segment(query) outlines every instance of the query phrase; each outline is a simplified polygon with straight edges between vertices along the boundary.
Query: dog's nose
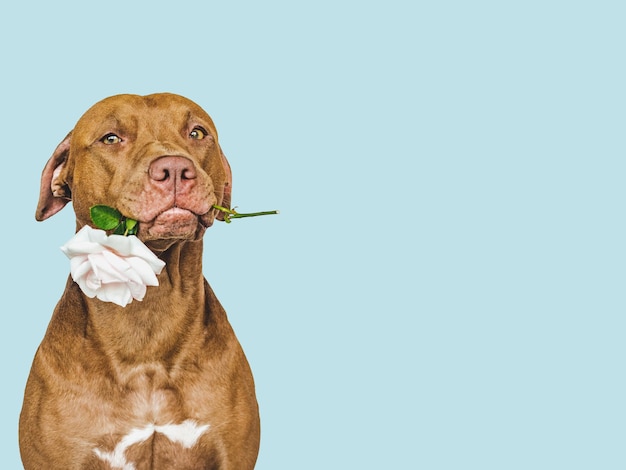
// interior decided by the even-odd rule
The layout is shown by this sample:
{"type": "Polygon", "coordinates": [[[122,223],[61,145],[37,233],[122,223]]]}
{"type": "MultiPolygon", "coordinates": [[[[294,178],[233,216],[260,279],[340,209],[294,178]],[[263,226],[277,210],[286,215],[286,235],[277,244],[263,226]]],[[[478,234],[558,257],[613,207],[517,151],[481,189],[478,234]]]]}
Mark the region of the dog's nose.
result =
{"type": "Polygon", "coordinates": [[[197,176],[195,168],[192,162],[188,159],[184,157],[174,156],[164,156],[156,159],[150,165],[148,173],[151,180],[159,185],[167,188],[172,187],[172,189],[180,189],[190,185],[197,176]]]}

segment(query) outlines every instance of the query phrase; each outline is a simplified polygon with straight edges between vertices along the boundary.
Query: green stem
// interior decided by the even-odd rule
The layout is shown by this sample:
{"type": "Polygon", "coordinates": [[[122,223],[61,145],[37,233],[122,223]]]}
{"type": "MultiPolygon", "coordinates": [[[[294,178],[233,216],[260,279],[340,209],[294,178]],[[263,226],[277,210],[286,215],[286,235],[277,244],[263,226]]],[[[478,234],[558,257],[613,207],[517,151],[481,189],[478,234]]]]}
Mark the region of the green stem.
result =
{"type": "Polygon", "coordinates": [[[280,213],[276,210],[272,211],[266,211],[250,213],[239,213],[234,210],[236,209],[228,209],[224,207],[216,205],[213,205],[214,208],[224,213],[224,222],[230,223],[230,219],[240,218],[260,216],[267,215],[272,215],[280,213]]]}
{"type": "Polygon", "coordinates": [[[234,213],[234,214],[229,217],[231,218],[239,218],[250,217],[266,215],[272,215],[280,213],[276,210],[272,211],[267,211],[251,213],[234,213]]]}

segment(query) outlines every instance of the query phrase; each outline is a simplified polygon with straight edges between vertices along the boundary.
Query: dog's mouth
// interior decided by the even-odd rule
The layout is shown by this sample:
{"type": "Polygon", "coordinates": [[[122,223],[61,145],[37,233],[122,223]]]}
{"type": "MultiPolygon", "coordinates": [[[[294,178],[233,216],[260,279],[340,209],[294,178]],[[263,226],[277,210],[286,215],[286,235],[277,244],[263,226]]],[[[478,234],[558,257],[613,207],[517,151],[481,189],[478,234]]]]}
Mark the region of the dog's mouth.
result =
{"type": "Polygon", "coordinates": [[[160,213],[152,220],[148,222],[140,222],[139,225],[138,237],[145,241],[149,240],[172,239],[195,240],[201,238],[207,228],[212,224],[214,217],[210,212],[206,214],[199,215],[187,209],[176,207],[172,207],[160,213]]]}

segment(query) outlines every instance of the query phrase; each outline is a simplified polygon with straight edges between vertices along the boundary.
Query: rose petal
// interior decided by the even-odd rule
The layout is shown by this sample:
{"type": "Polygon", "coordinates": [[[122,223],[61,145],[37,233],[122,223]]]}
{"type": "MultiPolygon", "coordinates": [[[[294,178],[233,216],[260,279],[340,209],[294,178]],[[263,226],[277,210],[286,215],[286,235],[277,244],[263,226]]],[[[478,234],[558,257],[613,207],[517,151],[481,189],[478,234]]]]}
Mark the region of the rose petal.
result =
{"type": "MultiPolygon", "coordinates": [[[[138,281],[150,286],[158,286],[158,281],[154,271],[152,267],[145,260],[135,257],[127,258],[126,257],[126,261],[139,276],[139,281],[138,281]]],[[[159,268],[159,272],[161,271],[159,268]]]]}
{"type": "Polygon", "coordinates": [[[92,260],[93,269],[97,276],[101,278],[105,283],[116,282],[127,282],[129,279],[129,275],[125,272],[131,269],[129,264],[122,258],[111,252],[104,251],[103,253],[95,255],[90,255],[90,260],[92,260]]]}
{"type": "Polygon", "coordinates": [[[132,283],[128,283],[127,286],[129,287],[132,297],[137,300],[142,301],[147,291],[147,289],[146,285],[142,284],[132,283]]]}
{"type": "Polygon", "coordinates": [[[91,264],[88,259],[87,255],[81,255],[70,259],[70,269],[72,277],[75,280],[82,277],[88,273],[91,269],[91,264]]]}
{"type": "Polygon", "coordinates": [[[112,235],[102,244],[106,247],[112,248],[116,252],[126,257],[137,257],[142,259],[152,266],[152,269],[158,274],[165,265],[165,263],[161,260],[150,250],[134,235],[128,236],[112,235]]]}
{"type": "Polygon", "coordinates": [[[132,302],[132,297],[129,287],[124,283],[110,283],[112,284],[107,284],[106,288],[103,288],[98,291],[97,298],[101,300],[106,302],[110,302],[114,303],[123,307],[127,305],[132,302]]]}

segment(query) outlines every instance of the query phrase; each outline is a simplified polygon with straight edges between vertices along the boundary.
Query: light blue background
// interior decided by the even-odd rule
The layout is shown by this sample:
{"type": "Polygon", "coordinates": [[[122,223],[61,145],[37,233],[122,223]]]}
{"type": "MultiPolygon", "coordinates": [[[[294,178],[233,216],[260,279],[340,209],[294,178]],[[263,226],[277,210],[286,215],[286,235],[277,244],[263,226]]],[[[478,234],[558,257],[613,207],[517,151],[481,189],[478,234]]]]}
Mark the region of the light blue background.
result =
{"type": "Polygon", "coordinates": [[[280,209],[282,215],[216,225],[206,234],[205,273],[226,308],[255,373],[264,429],[258,470],[359,469],[626,469],[625,303],[624,142],[626,76],[624,62],[626,12],[620,1],[481,1],[139,2],[113,0],[106,2],[26,2],[0,5],[2,180],[2,323],[0,343],[4,395],[0,423],[2,468],[18,469],[17,420],[30,363],[70,269],[59,248],[74,232],[71,208],[41,224],[34,221],[40,171],[56,145],[91,104],[111,94],[172,91],[193,99],[213,116],[234,171],[234,202],[243,211],[280,209]]]}

